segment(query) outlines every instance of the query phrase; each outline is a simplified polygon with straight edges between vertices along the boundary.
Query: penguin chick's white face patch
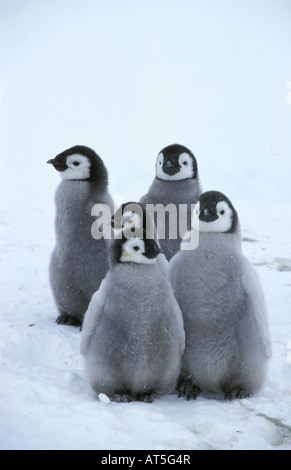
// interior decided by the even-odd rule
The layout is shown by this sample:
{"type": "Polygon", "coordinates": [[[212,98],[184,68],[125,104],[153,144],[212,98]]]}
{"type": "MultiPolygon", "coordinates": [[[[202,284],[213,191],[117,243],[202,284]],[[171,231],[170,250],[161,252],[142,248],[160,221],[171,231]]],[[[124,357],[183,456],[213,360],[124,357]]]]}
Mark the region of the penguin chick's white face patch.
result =
{"type": "Polygon", "coordinates": [[[193,160],[191,156],[187,153],[185,152],[179,155],[179,163],[181,167],[181,171],[177,174],[181,176],[179,179],[187,179],[192,178],[194,177],[193,160]]]}
{"type": "Polygon", "coordinates": [[[157,260],[154,258],[148,258],[144,255],[145,251],[145,244],[143,240],[135,238],[133,238],[124,242],[122,246],[122,253],[120,258],[120,262],[124,263],[128,262],[131,263],[131,262],[139,264],[154,264],[157,260]]]}
{"type": "Polygon", "coordinates": [[[156,165],[156,177],[162,179],[166,176],[163,171],[163,166],[164,158],[163,153],[160,153],[157,158],[156,165]]]}
{"type": "Polygon", "coordinates": [[[60,173],[61,178],[65,180],[84,180],[90,178],[90,171],[91,163],[89,159],[85,156],[80,154],[74,154],[67,157],[66,162],[68,168],[60,173]]]}
{"type": "Polygon", "coordinates": [[[162,152],[158,156],[156,164],[156,177],[164,180],[175,181],[193,178],[194,176],[193,159],[188,153],[184,152],[180,154],[178,160],[175,164],[179,167],[179,171],[172,175],[171,175],[163,171],[164,165],[164,156],[162,152]]]}
{"type": "Polygon", "coordinates": [[[195,206],[195,208],[192,213],[191,222],[191,228],[197,231],[199,231],[199,220],[200,206],[200,202],[198,201],[195,206]]]}
{"type": "Polygon", "coordinates": [[[215,220],[205,221],[199,219],[202,210],[202,214],[206,219],[209,213],[210,220],[212,218],[207,207],[200,209],[200,203],[198,202],[193,212],[192,219],[192,228],[197,230],[199,226],[199,232],[219,232],[221,233],[230,231],[232,226],[233,220],[233,211],[229,206],[226,201],[219,201],[216,206],[216,214],[217,218],[215,220]]]}

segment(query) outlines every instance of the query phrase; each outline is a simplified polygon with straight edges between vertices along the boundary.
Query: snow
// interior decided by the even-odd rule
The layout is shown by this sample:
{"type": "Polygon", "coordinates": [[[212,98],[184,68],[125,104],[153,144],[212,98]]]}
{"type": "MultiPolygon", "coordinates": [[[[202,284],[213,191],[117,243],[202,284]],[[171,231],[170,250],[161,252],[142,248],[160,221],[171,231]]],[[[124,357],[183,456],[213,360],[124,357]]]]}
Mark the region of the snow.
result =
{"type": "Polygon", "coordinates": [[[289,0],[239,1],[231,5],[226,1],[123,1],[89,2],[17,0],[13,2],[1,2],[1,200],[0,223],[1,230],[0,399],[0,449],[7,449],[265,449],[291,449],[291,374],[290,353],[291,329],[291,188],[290,26],[291,6],[289,0]],[[75,143],[91,146],[104,160],[109,169],[111,195],[124,201],[137,199],[146,192],[153,178],[156,156],[163,147],[176,142],[188,146],[197,158],[203,190],[220,190],[228,196],[238,211],[242,228],[243,250],[258,272],[266,295],[273,352],[265,385],[255,397],[227,402],[218,396],[202,395],[190,402],[171,394],[157,399],[152,403],[114,403],[90,390],[81,354],[79,329],[55,324],[57,313],[48,282],[48,262],[54,243],[54,193],[60,177],[46,161],[75,143]]]}

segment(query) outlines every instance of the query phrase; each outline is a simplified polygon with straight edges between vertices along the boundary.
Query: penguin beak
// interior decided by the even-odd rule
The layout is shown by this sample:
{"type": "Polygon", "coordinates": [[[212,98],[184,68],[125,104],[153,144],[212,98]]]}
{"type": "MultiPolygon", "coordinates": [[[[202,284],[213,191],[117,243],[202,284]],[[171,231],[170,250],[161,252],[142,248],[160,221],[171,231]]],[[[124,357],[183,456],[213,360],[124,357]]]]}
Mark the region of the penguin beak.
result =
{"type": "Polygon", "coordinates": [[[144,256],[150,259],[154,259],[155,258],[161,253],[163,253],[162,249],[158,246],[154,246],[151,250],[152,251],[148,251],[145,253],[143,253],[144,256]]]}
{"type": "Polygon", "coordinates": [[[176,163],[170,159],[169,159],[165,161],[163,165],[163,169],[164,173],[165,173],[171,176],[177,173],[180,169],[180,165],[176,163]]]}
{"type": "Polygon", "coordinates": [[[47,161],[48,164],[52,164],[57,171],[63,171],[67,169],[68,168],[66,164],[59,161],[55,159],[51,159],[47,161]]]}
{"type": "Polygon", "coordinates": [[[200,220],[204,222],[212,222],[217,219],[218,219],[218,217],[216,213],[216,209],[215,212],[212,208],[208,207],[204,207],[206,208],[201,209],[199,216],[199,220],[200,220]]]}
{"type": "Polygon", "coordinates": [[[122,256],[130,259],[133,258],[132,252],[131,254],[129,251],[123,251],[122,256]]]}

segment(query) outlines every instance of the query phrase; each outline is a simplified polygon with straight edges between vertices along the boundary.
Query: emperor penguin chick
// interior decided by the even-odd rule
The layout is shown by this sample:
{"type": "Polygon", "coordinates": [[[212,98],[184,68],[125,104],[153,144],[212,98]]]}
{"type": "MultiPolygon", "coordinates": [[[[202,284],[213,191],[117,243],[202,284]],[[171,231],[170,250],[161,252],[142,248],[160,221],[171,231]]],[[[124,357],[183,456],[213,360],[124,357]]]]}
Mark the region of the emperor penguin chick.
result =
{"type": "Polygon", "coordinates": [[[155,205],[161,204],[163,208],[156,207],[157,218],[157,227],[160,243],[167,259],[169,260],[179,251],[182,238],[186,231],[190,229],[191,225],[191,204],[195,204],[202,192],[198,175],[198,168],[196,159],[192,152],[184,146],[178,144],[174,144],[164,148],[158,155],[156,162],[156,176],[147,193],[139,199],[141,203],[155,205]],[[178,215],[182,209],[178,205],[183,205],[185,212],[181,215],[184,220],[184,225],[178,215]]]}
{"type": "Polygon", "coordinates": [[[110,269],[99,290],[93,296],[84,319],[81,341],[81,352],[84,356],[88,377],[91,385],[97,394],[103,393],[115,401],[128,401],[135,400],[149,402],[157,395],[166,393],[174,389],[180,371],[181,359],[185,344],[185,338],[181,311],[174,296],[171,285],[156,263],[156,259],[160,252],[160,248],[154,239],[132,237],[132,232],[124,230],[122,239],[115,240],[111,247],[109,258],[110,262],[110,269]]]}
{"type": "Polygon", "coordinates": [[[192,223],[193,230],[199,230],[199,243],[197,249],[188,251],[181,249],[169,263],[169,277],[183,315],[186,338],[186,347],[182,362],[182,369],[178,388],[181,395],[195,399],[201,391],[224,393],[225,398],[245,398],[259,391],[264,382],[268,360],[271,355],[271,348],[264,295],[260,282],[252,266],[242,253],[240,232],[238,215],[230,200],[220,192],[208,191],[201,195],[194,211],[192,223]]]}
{"type": "Polygon", "coordinates": [[[108,173],[101,158],[91,149],[85,146],[77,145],[59,154],[53,159],[48,161],[59,173],[62,179],[57,189],[55,198],[56,208],[55,230],[56,234],[56,244],[51,256],[49,271],[51,287],[59,313],[56,323],[77,326],[82,324],[83,317],[93,294],[99,287],[109,268],[106,242],[103,236],[99,239],[93,238],[91,230],[94,219],[91,214],[92,207],[96,204],[101,204],[110,212],[108,223],[113,209],[113,200],[108,191],[108,173]]]}
{"type": "MultiPolygon", "coordinates": [[[[132,236],[142,237],[144,231],[147,238],[154,238],[159,246],[160,248],[160,243],[158,239],[157,230],[151,213],[146,211],[146,205],[142,203],[129,201],[131,202],[124,203],[120,206],[112,217],[111,222],[115,237],[121,234],[123,230],[131,230],[133,234],[132,236]]],[[[167,276],[168,261],[161,249],[156,261],[162,272],[167,276]]]]}

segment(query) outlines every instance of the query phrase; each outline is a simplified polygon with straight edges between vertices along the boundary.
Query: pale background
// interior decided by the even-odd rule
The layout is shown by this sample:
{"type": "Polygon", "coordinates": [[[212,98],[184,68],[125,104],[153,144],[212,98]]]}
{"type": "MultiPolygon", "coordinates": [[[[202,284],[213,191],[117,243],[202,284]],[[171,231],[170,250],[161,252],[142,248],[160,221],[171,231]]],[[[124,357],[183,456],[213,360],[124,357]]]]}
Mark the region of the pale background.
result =
{"type": "Polygon", "coordinates": [[[291,6],[290,0],[131,0],[116,1],[110,0],[0,0],[0,190],[1,212],[0,280],[1,290],[0,315],[0,406],[1,410],[0,449],[264,449],[291,448],[291,366],[287,361],[287,344],[291,339],[290,291],[291,281],[291,6]],[[160,398],[151,405],[139,403],[121,404],[99,402],[90,388],[79,351],[80,331],[54,323],[57,313],[51,294],[47,273],[50,254],[54,244],[54,193],[60,177],[46,161],[67,148],[77,144],[89,145],[102,157],[109,171],[111,194],[127,200],[137,199],[146,192],[154,176],[155,159],[161,148],[173,143],[180,143],[190,148],[196,156],[203,188],[221,190],[231,199],[241,218],[244,251],[259,273],[267,299],[273,354],[265,386],[255,398],[229,403],[215,397],[200,396],[194,404],[172,395],[160,398]]]}

